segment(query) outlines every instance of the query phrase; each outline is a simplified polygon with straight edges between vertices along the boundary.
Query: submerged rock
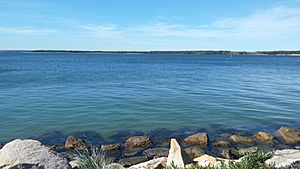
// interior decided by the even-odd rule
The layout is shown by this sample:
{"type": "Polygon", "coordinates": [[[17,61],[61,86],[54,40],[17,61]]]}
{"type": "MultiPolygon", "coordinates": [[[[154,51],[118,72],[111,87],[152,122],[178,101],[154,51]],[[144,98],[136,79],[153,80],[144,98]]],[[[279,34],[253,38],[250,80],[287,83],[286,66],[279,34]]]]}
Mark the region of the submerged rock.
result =
{"type": "Polygon", "coordinates": [[[136,156],[134,157],[124,158],[119,160],[118,163],[123,166],[126,167],[127,167],[137,164],[144,162],[148,160],[146,156],[136,156]]]}
{"type": "Polygon", "coordinates": [[[206,133],[198,133],[193,135],[192,135],[184,139],[184,140],[186,143],[191,144],[203,146],[207,146],[208,144],[208,134],[206,133]]]}
{"type": "Polygon", "coordinates": [[[193,159],[201,156],[205,154],[205,151],[199,147],[195,146],[191,146],[193,147],[189,147],[184,149],[187,154],[188,154],[191,159],[193,159]]]}
{"type": "Polygon", "coordinates": [[[254,153],[258,151],[258,147],[252,146],[254,147],[243,148],[238,150],[238,154],[241,156],[243,156],[250,153],[254,153]]]}
{"type": "Polygon", "coordinates": [[[145,156],[146,155],[148,158],[159,157],[167,157],[169,152],[169,149],[167,148],[150,148],[152,149],[148,149],[143,152],[145,156]]]}
{"type": "Polygon", "coordinates": [[[22,140],[18,139],[13,141],[6,144],[0,151],[0,168],[4,169],[13,168],[33,168],[31,167],[50,169],[54,168],[57,169],[70,169],[71,167],[66,159],[65,159],[61,157],[55,152],[44,146],[38,141],[34,140],[22,140]]]}
{"type": "Polygon", "coordinates": [[[163,157],[155,159],[145,162],[129,167],[129,169],[164,169],[165,167],[165,166],[167,159],[166,157],[163,157]]]}
{"type": "Polygon", "coordinates": [[[121,146],[120,144],[105,144],[107,145],[102,145],[101,147],[101,151],[104,152],[116,151],[120,150],[121,146]]]}
{"type": "Polygon", "coordinates": [[[230,140],[234,142],[234,143],[241,144],[253,144],[254,143],[252,139],[248,137],[237,135],[232,135],[231,137],[230,135],[230,140]]]}
{"type": "Polygon", "coordinates": [[[152,143],[152,142],[148,136],[131,136],[133,137],[129,137],[126,141],[125,144],[125,148],[128,149],[144,148],[145,148],[149,147],[152,143]]]}
{"type": "Polygon", "coordinates": [[[87,146],[84,140],[76,138],[75,136],[71,135],[69,136],[68,137],[65,143],[65,148],[69,149],[82,150],[87,150],[87,146]]]}
{"type": "Polygon", "coordinates": [[[231,149],[229,149],[225,148],[227,149],[222,149],[220,153],[224,158],[229,159],[238,159],[240,156],[237,150],[231,149]]]}
{"type": "Polygon", "coordinates": [[[265,161],[266,164],[275,164],[275,167],[279,168],[280,167],[288,167],[292,165],[292,164],[299,163],[300,161],[300,150],[288,149],[284,150],[278,150],[274,153],[273,157],[265,161]]]}
{"type": "Polygon", "coordinates": [[[213,143],[214,148],[215,147],[229,147],[230,145],[230,143],[228,141],[220,140],[213,143]]]}
{"type": "Polygon", "coordinates": [[[265,132],[261,132],[263,131],[259,132],[253,136],[254,138],[262,142],[267,143],[274,143],[274,136],[273,138],[272,134],[265,132]]]}
{"type": "Polygon", "coordinates": [[[286,143],[291,144],[295,144],[300,142],[300,132],[297,130],[292,128],[286,127],[281,127],[281,128],[277,130],[277,133],[286,143]]]}
{"type": "Polygon", "coordinates": [[[166,166],[171,166],[173,164],[178,167],[180,168],[184,168],[185,166],[186,165],[192,163],[192,160],[183,149],[181,149],[180,145],[178,143],[175,139],[171,139],[170,148],[166,166]]]}

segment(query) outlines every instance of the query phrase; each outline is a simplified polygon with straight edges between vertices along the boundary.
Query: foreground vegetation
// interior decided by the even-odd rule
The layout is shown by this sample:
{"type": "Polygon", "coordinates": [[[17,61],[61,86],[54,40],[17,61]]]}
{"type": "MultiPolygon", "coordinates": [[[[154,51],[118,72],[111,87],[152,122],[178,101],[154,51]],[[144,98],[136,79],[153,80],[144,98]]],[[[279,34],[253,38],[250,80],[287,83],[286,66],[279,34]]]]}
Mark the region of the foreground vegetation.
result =
{"type": "MultiPolygon", "coordinates": [[[[198,165],[194,165],[186,168],[187,169],[275,169],[274,165],[268,165],[264,163],[267,159],[271,158],[273,154],[273,152],[269,152],[257,151],[259,152],[249,154],[245,156],[244,156],[242,160],[238,162],[230,162],[227,166],[224,162],[220,167],[215,167],[211,166],[203,167],[198,165]]],[[[78,169],[110,169],[109,165],[113,161],[109,161],[102,152],[97,150],[93,150],[92,152],[86,152],[82,153],[78,152],[75,154],[78,166],[77,165],[78,169]]],[[[166,169],[181,169],[173,165],[165,168],[166,169]]],[[[289,167],[284,169],[296,169],[292,166],[289,167]]]]}

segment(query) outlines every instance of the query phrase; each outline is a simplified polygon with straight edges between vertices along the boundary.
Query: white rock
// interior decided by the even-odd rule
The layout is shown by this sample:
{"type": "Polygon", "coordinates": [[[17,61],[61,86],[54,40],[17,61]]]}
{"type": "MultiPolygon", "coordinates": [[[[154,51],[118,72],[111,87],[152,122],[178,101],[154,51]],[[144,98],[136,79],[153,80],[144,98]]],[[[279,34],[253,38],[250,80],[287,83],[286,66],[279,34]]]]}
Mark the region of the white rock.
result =
{"type": "Polygon", "coordinates": [[[131,169],[154,169],[158,168],[159,165],[163,165],[162,166],[166,163],[167,159],[166,157],[162,157],[160,158],[154,159],[146,162],[131,166],[131,167],[128,168],[131,169]]]}
{"type": "Polygon", "coordinates": [[[53,168],[58,169],[69,169],[71,168],[67,160],[59,156],[55,152],[51,151],[46,147],[42,145],[39,141],[31,140],[23,140],[17,139],[13,141],[6,144],[0,151],[0,168],[5,169],[6,169],[19,166],[19,167],[26,166],[26,167],[35,166],[38,168],[53,169],[53,168]]]}
{"type": "Polygon", "coordinates": [[[169,154],[167,160],[167,166],[171,166],[173,164],[178,167],[180,168],[184,168],[185,166],[186,165],[192,163],[192,160],[187,154],[180,146],[176,140],[177,139],[171,139],[170,146],[169,154]]]}
{"type": "Polygon", "coordinates": [[[275,151],[273,157],[265,161],[266,164],[275,164],[275,167],[285,167],[289,166],[294,163],[296,162],[300,162],[300,150],[291,149],[287,149],[285,150],[279,150],[275,151]]]}
{"type": "Polygon", "coordinates": [[[113,163],[108,165],[104,168],[107,169],[125,169],[123,166],[117,163],[113,163]]]}
{"type": "Polygon", "coordinates": [[[206,155],[206,154],[199,157],[194,159],[193,161],[197,162],[198,165],[204,167],[210,166],[217,167],[221,167],[223,161],[225,165],[228,165],[229,164],[229,160],[228,159],[216,158],[212,156],[206,155]]]}

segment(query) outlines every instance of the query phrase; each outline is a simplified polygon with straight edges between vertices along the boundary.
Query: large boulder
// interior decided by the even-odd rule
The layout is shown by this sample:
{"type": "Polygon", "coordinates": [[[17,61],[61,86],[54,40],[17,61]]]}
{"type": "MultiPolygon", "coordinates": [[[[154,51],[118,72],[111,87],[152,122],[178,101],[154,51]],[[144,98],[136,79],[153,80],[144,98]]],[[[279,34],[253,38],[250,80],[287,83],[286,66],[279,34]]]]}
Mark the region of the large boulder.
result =
{"type": "Polygon", "coordinates": [[[171,165],[173,164],[179,168],[184,168],[185,166],[186,165],[192,163],[192,160],[187,154],[180,146],[176,140],[177,139],[171,139],[170,145],[169,156],[168,154],[167,164],[165,165],[169,166],[173,166],[171,165]]]}
{"type": "Polygon", "coordinates": [[[87,146],[84,140],[76,138],[75,136],[72,135],[68,136],[68,137],[65,143],[65,148],[69,149],[82,150],[87,150],[88,147],[87,146]]]}
{"type": "Polygon", "coordinates": [[[265,161],[266,164],[275,164],[275,167],[279,168],[280,167],[288,167],[296,163],[299,163],[300,161],[300,150],[288,149],[284,150],[278,150],[274,153],[273,157],[265,161]]]}
{"type": "Polygon", "coordinates": [[[273,136],[272,135],[272,134],[265,132],[261,132],[263,131],[259,132],[254,135],[253,134],[253,138],[254,138],[259,141],[262,142],[272,144],[270,143],[274,143],[275,140],[273,136]]]}
{"type": "Polygon", "coordinates": [[[169,149],[167,148],[150,148],[152,149],[148,149],[143,152],[143,154],[147,156],[148,158],[159,157],[167,157],[169,152],[169,149]]]}
{"type": "Polygon", "coordinates": [[[38,168],[53,169],[53,168],[58,169],[70,169],[71,167],[68,162],[67,160],[60,156],[56,153],[48,148],[42,145],[39,141],[33,140],[23,140],[17,139],[13,141],[6,144],[0,151],[0,168],[5,169],[14,168],[18,168],[18,167],[26,169],[26,168],[30,168],[34,167],[38,168]]]}
{"type": "Polygon", "coordinates": [[[234,143],[241,144],[253,144],[254,143],[252,139],[248,137],[237,135],[231,135],[230,138],[230,140],[234,142],[234,143]]]}
{"type": "Polygon", "coordinates": [[[207,146],[208,142],[208,134],[206,133],[199,133],[192,135],[184,139],[185,142],[189,144],[204,146],[207,146]]]}
{"type": "Polygon", "coordinates": [[[164,169],[165,167],[165,166],[167,159],[166,157],[162,157],[155,159],[145,162],[129,167],[129,169],[164,169]]]}
{"type": "Polygon", "coordinates": [[[131,136],[133,137],[129,137],[126,141],[125,144],[125,148],[128,149],[144,148],[145,148],[149,147],[152,143],[152,142],[148,136],[131,136]]]}
{"type": "Polygon", "coordinates": [[[300,142],[300,132],[297,130],[292,128],[286,127],[281,127],[281,128],[277,130],[277,133],[286,143],[291,144],[295,144],[300,142]]]}

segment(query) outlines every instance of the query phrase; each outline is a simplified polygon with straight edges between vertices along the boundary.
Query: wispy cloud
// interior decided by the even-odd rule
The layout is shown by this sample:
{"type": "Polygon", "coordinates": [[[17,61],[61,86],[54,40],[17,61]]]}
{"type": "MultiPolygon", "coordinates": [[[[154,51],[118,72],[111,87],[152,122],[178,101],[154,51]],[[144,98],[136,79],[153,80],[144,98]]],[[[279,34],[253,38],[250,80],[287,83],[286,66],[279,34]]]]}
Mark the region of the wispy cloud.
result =
{"type": "Polygon", "coordinates": [[[120,38],[122,35],[123,31],[119,30],[118,30],[116,25],[97,25],[89,24],[87,25],[82,26],[79,28],[83,29],[84,34],[93,37],[114,39],[116,38],[120,38]]]}
{"type": "Polygon", "coordinates": [[[57,33],[58,31],[53,29],[39,28],[23,27],[0,27],[0,34],[9,34],[18,35],[35,36],[49,34],[53,33],[57,33]]]}
{"type": "Polygon", "coordinates": [[[193,27],[181,24],[175,23],[166,23],[156,22],[143,25],[131,29],[132,31],[136,31],[145,35],[151,36],[162,37],[197,38],[233,38],[246,39],[257,38],[270,37],[300,34],[300,9],[298,8],[277,7],[268,10],[260,11],[254,14],[247,17],[241,18],[225,18],[217,20],[208,25],[200,25],[193,27]]]}

